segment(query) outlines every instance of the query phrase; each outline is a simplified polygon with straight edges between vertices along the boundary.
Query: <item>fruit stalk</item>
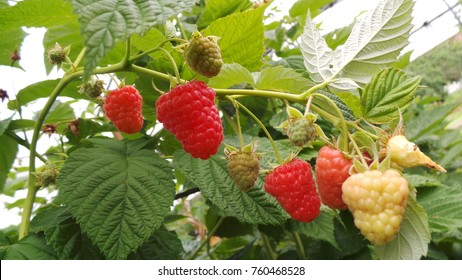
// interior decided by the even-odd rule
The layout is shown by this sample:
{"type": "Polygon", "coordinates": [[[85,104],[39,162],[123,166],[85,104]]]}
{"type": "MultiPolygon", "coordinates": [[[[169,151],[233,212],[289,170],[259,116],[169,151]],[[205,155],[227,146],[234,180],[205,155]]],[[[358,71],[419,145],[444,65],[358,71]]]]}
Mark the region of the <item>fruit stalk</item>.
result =
{"type": "Polygon", "coordinates": [[[224,220],[224,217],[221,217],[217,222],[211,231],[209,231],[208,236],[188,259],[190,260],[194,260],[204,246],[209,243],[211,238],[218,229],[224,220]]]}
{"type": "Polygon", "coordinates": [[[235,101],[238,105],[241,108],[254,119],[264,132],[271,144],[277,158],[279,164],[282,164],[284,161],[281,156],[275,144],[274,140],[271,135],[268,131],[263,123],[247,108],[244,105],[237,101],[235,101]]]}

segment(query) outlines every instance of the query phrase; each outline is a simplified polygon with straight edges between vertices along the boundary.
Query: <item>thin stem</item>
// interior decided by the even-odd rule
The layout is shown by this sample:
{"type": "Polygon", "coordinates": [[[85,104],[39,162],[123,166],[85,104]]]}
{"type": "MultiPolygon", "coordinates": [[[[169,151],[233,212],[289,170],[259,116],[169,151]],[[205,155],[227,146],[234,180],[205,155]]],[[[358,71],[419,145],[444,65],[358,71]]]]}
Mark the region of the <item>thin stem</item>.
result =
{"type": "Polygon", "coordinates": [[[184,28],[183,23],[182,25],[181,21],[177,15],[176,19],[177,23],[183,38],[186,40],[189,40],[185,29],[184,28]]]}
{"type": "MultiPolygon", "coordinates": [[[[129,64],[127,71],[131,71],[136,73],[143,74],[150,76],[153,76],[161,79],[168,80],[166,81],[170,80],[170,76],[166,74],[153,70],[142,67],[132,64],[130,66],[129,64]]],[[[185,83],[188,81],[180,79],[180,83],[185,83]]]]}
{"type": "Polygon", "coordinates": [[[164,41],[167,42],[177,42],[185,44],[189,42],[188,40],[182,38],[174,37],[173,38],[169,38],[164,41]]]}
{"type": "Polygon", "coordinates": [[[129,37],[126,42],[126,45],[125,52],[124,56],[122,60],[123,65],[129,65],[130,63],[130,52],[131,44],[130,37],[129,37]]]}
{"type": "Polygon", "coordinates": [[[239,136],[240,146],[240,150],[242,151],[244,147],[244,141],[241,126],[240,119],[239,106],[234,99],[229,96],[227,96],[227,99],[230,100],[234,107],[236,112],[235,117],[236,117],[237,129],[238,129],[237,133],[239,136]]]}
{"type": "Polygon", "coordinates": [[[36,151],[38,140],[42,126],[46,116],[54,102],[59,94],[72,79],[69,77],[62,78],[51,94],[48,100],[40,114],[36,122],[33,133],[30,149],[29,177],[26,198],[24,202],[21,223],[19,227],[19,239],[21,239],[27,235],[29,231],[30,219],[36,195],[38,189],[36,185],[36,179],[34,174],[36,170],[35,158],[38,152],[36,151]]]}
{"type": "Polygon", "coordinates": [[[159,46],[152,48],[148,50],[133,56],[133,57],[130,58],[130,62],[132,63],[138,59],[139,58],[154,52],[158,50],[159,48],[159,46]]]}
{"type": "Polygon", "coordinates": [[[315,93],[311,96],[324,99],[327,102],[332,106],[334,107],[334,109],[338,116],[340,120],[342,129],[342,133],[344,142],[343,151],[347,153],[349,148],[348,142],[349,136],[348,128],[346,122],[342,113],[335,103],[329,98],[323,94],[315,93]]]}
{"type": "Polygon", "coordinates": [[[301,95],[303,100],[307,99],[312,93],[321,88],[323,88],[327,86],[332,80],[333,76],[325,81],[319,84],[312,87],[303,93],[301,95]]]}
{"type": "Polygon", "coordinates": [[[353,128],[366,134],[373,139],[376,140],[378,139],[378,137],[377,135],[370,132],[359,126],[356,122],[348,121],[347,120],[347,125],[348,125],[353,128]]]}
{"type": "Polygon", "coordinates": [[[274,260],[278,259],[277,258],[277,254],[274,251],[272,247],[269,239],[267,236],[267,235],[260,231],[261,240],[263,241],[263,244],[269,258],[269,259],[274,260]]]}
{"type": "MultiPolygon", "coordinates": [[[[20,145],[30,150],[30,144],[28,141],[21,138],[17,135],[13,133],[10,131],[5,131],[5,133],[4,134],[8,136],[14,140],[20,145]]],[[[36,156],[39,159],[44,163],[48,162],[46,161],[48,160],[41,155],[37,153],[36,156]]]]}
{"type": "MultiPolygon", "coordinates": [[[[26,198],[24,202],[21,222],[19,226],[19,239],[21,239],[27,235],[29,231],[30,220],[35,199],[38,189],[36,186],[36,179],[34,174],[36,170],[35,158],[37,157],[37,144],[44,121],[49,111],[62,90],[73,80],[83,75],[83,70],[70,73],[66,73],[62,79],[59,82],[50,95],[50,96],[36,121],[30,146],[30,153],[29,157],[30,161],[29,166],[29,173],[26,198]]],[[[106,67],[94,69],[93,74],[102,74],[123,71],[126,67],[123,63],[119,63],[106,67]]]]}
{"type": "Polygon", "coordinates": [[[313,97],[312,94],[308,99],[305,110],[304,114],[305,116],[309,113],[313,97]]]}
{"type": "Polygon", "coordinates": [[[296,232],[291,232],[293,239],[295,243],[297,253],[301,261],[302,260],[306,260],[306,257],[304,247],[301,241],[301,239],[298,233],[296,232]]]}
{"type": "Polygon", "coordinates": [[[239,97],[233,95],[251,96],[271,98],[276,98],[285,99],[289,101],[297,102],[299,103],[304,102],[305,99],[300,95],[296,95],[294,94],[281,92],[261,90],[247,89],[214,89],[214,90],[218,96],[227,96],[231,95],[234,99],[239,97]]]}
{"type": "Polygon", "coordinates": [[[83,49],[82,47],[82,49],[74,62],[75,67],[79,67],[78,66],[83,58],[85,53],[87,49],[85,46],[83,49]]]}
{"type": "Polygon", "coordinates": [[[242,150],[244,147],[244,141],[241,126],[239,112],[239,107],[237,107],[236,110],[236,120],[239,133],[240,149],[242,150]]]}
{"type": "Polygon", "coordinates": [[[242,104],[236,100],[235,102],[239,105],[240,109],[241,108],[248,114],[252,117],[264,132],[269,140],[271,144],[277,158],[279,164],[282,164],[284,161],[281,156],[272,137],[262,122],[247,108],[242,104]]]}
{"type": "Polygon", "coordinates": [[[174,67],[175,76],[179,85],[181,83],[181,79],[179,71],[175,61],[171,54],[165,49],[161,47],[158,49],[163,52],[167,57],[172,65],[173,69],[174,67]]]}
{"type": "Polygon", "coordinates": [[[209,231],[208,236],[188,259],[191,260],[195,259],[199,253],[202,248],[208,243],[209,243],[211,238],[217,230],[224,220],[224,217],[221,217],[217,222],[211,231],[209,231]]]}
{"type": "Polygon", "coordinates": [[[359,147],[352,136],[350,134],[350,137],[349,137],[352,144],[355,150],[358,155],[358,157],[359,157],[362,164],[367,167],[368,166],[367,162],[364,157],[359,147]]]}
{"type": "Polygon", "coordinates": [[[175,200],[183,198],[195,193],[200,192],[200,189],[198,187],[194,187],[194,188],[189,189],[183,192],[175,194],[174,200],[175,198],[175,200]]]}
{"type": "Polygon", "coordinates": [[[230,116],[228,112],[226,112],[226,110],[221,111],[223,112],[223,116],[224,118],[229,124],[233,130],[236,135],[237,133],[238,135],[239,131],[237,126],[230,116]]]}

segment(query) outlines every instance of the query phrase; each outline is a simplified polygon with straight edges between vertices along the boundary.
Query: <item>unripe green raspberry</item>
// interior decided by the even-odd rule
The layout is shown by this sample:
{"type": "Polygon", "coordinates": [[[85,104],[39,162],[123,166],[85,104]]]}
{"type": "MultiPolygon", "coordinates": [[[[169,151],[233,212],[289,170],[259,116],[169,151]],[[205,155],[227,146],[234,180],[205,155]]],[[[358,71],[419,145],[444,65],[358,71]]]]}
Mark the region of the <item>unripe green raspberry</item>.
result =
{"type": "Polygon", "coordinates": [[[353,214],[355,224],[366,238],[376,245],[382,245],[392,240],[399,230],[405,210],[409,193],[408,182],[396,171],[391,169],[384,172],[377,170],[368,171],[352,175],[342,184],[343,200],[353,214]]]}
{"type": "Polygon", "coordinates": [[[211,36],[204,37],[198,32],[193,33],[193,37],[186,47],[184,54],[186,61],[192,69],[200,74],[209,78],[215,76],[220,72],[223,62],[221,54],[220,49],[217,43],[217,37],[211,36]]]}
{"type": "Polygon", "coordinates": [[[316,133],[315,129],[310,121],[305,118],[299,118],[297,119],[290,120],[290,123],[287,128],[285,133],[289,138],[292,143],[297,146],[303,146],[308,143],[316,137],[316,133]]]}
{"type": "Polygon", "coordinates": [[[56,42],[54,47],[48,50],[48,59],[50,64],[55,65],[60,65],[67,60],[67,55],[68,55],[70,51],[70,47],[69,46],[64,48],[56,42]]]}
{"type": "Polygon", "coordinates": [[[255,183],[258,177],[260,167],[259,162],[259,156],[253,152],[249,153],[238,151],[240,152],[234,152],[228,155],[228,168],[230,176],[241,191],[248,191],[255,183]]]}
{"type": "Polygon", "coordinates": [[[80,93],[84,93],[90,98],[95,98],[101,95],[104,90],[104,82],[101,80],[93,80],[93,79],[81,85],[79,91],[80,93]]]}
{"type": "Polygon", "coordinates": [[[57,176],[58,176],[59,172],[54,166],[50,164],[46,164],[46,165],[36,172],[35,173],[36,181],[36,185],[40,187],[47,187],[52,184],[55,184],[57,176]]]}

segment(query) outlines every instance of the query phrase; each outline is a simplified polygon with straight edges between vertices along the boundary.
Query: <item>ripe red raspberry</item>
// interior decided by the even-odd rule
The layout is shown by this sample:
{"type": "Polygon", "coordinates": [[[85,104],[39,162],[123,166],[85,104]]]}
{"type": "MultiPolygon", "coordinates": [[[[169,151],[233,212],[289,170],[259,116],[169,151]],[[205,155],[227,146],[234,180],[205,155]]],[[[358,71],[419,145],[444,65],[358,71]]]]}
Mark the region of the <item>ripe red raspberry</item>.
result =
{"type": "Polygon", "coordinates": [[[343,199],[354,216],[354,222],[364,236],[376,245],[382,245],[392,240],[399,230],[405,210],[409,193],[408,183],[404,177],[396,171],[391,169],[384,172],[377,170],[368,171],[352,175],[344,182],[342,187],[343,193],[343,199]]]}
{"type": "Polygon", "coordinates": [[[110,91],[104,102],[103,108],[108,119],[112,121],[112,122],[119,131],[129,134],[135,133],[140,131],[143,125],[142,104],[142,97],[134,86],[124,86],[124,87],[110,91]]]}
{"type": "Polygon", "coordinates": [[[316,160],[315,171],[319,194],[320,194],[322,203],[333,209],[346,209],[347,205],[342,201],[342,184],[350,175],[349,170],[352,165],[352,160],[345,158],[342,152],[336,149],[325,146],[320,149],[316,160]]]}
{"type": "Polygon", "coordinates": [[[300,159],[296,158],[291,161],[275,168],[271,173],[266,176],[265,181],[265,190],[276,198],[281,205],[291,216],[295,220],[303,222],[312,222],[320,213],[320,209],[321,203],[315,187],[315,183],[313,179],[310,164],[300,159]]]}
{"type": "Polygon", "coordinates": [[[186,84],[177,86],[168,93],[163,95],[157,100],[156,105],[157,118],[164,126],[164,128],[171,132],[181,143],[185,151],[189,153],[196,158],[207,159],[211,156],[217,153],[219,147],[223,139],[223,129],[219,113],[214,102],[215,94],[214,90],[210,88],[202,81],[193,81],[186,84]]]}

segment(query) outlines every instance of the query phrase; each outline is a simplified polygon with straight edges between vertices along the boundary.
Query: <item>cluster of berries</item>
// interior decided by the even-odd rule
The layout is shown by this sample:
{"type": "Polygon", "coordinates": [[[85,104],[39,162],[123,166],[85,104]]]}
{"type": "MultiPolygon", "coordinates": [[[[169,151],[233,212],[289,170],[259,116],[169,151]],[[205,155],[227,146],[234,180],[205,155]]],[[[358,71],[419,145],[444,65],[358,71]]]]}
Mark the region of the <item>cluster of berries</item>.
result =
{"type": "MultiPolygon", "coordinates": [[[[184,150],[196,158],[207,159],[216,153],[223,139],[223,129],[220,117],[214,101],[216,93],[203,82],[199,81],[193,81],[186,84],[177,86],[157,100],[156,105],[157,119],[163,124],[165,129],[171,132],[183,146],[184,150]]],[[[143,126],[142,103],[142,97],[136,88],[132,86],[126,86],[109,92],[103,106],[105,113],[119,131],[130,134],[139,132],[143,126]]],[[[212,36],[204,37],[197,31],[187,45],[185,51],[185,60],[193,70],[207,77],[213,77],[219,73],[223,62],[216,38],[212,36]]],[[[98,96],[100,91],[94,94],[95,85],[82,86],[82,90],[92,97],[98,96]]]]}
{"type": "MultiPolygon", "coordinates": [[[[297,157],[291,157],[266,175],[264,187],[267,193],[273,196],[293,219],[303,222],[312,222],[320,213],[321,203],[333,209],[352,211],[356,225],[364,236],[374,244],[381,245],[392,240],[399,230],[404,214],[409,193],[408,183],[400,173],[394,169],[358,171],[353,167],[353,159],[336,148],[324,146],[319,151],[316,161],[314,179],[311,164],[297,157]]],[[[215,102],[216,93],[202,81],[194,81],[175,87],[169,92],[160,96],[156,103],[157,119],[163,124],[164,128],[173,134],[191,156],[206,160],[216,153],[224,138],[221,120],[215,102]]],[[[142,97],[133,86],[125,86],[109,92],[103,106],[106,115],[120,131],[127,133],[138,133],[143,126],[142,97]]],[[[199,33],[195,33],[192,40],[185,46],[185,60],[191,68],[203,76],[212,77],[218,74],[223,63],[219,48],[214,37],[204,37],[199,33]]],[[[225,152],[228,162],[229,175],[241,191],[248,191],[255,183],[260,172],[259,156],[250,145],[240,150],[227,146],[225,152]]],[[[314,138],[324,136],[321,128],[315,124],[316,117],[312,114],[303,115],[292,107],[288,109],[290,119],[280,126],[292,143],[300,148],[309,145],[314,138]]],[[[386,153],[395,165],[404,168],[423,165],[437,169],[443,172],[446,171],[420,152],[413,143],[409,142],[402,136],[393,136],[388,142],[386,153]]],[[[102,86],[96,84],[83,89],[93,95],[98,96],[102,86]]]]}

